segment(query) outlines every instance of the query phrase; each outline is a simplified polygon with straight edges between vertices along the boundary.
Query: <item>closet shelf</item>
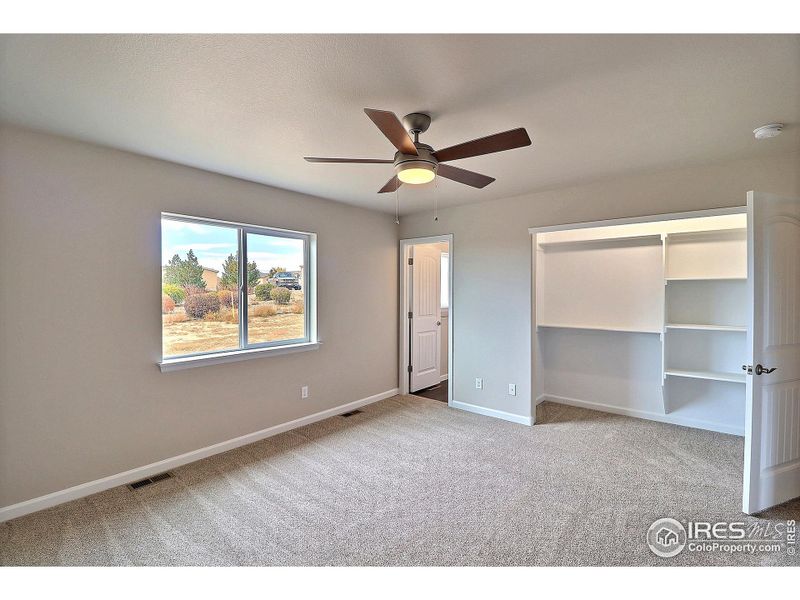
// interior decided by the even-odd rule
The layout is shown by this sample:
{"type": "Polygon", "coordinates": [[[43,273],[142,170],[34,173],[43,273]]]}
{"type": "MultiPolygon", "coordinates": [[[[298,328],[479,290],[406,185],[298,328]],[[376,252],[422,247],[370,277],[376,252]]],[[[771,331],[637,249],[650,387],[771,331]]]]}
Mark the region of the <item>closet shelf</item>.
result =
{"type": "Polygon", "coordinates": [[[739,383],[745,383],[746,377],[744,373],[732,373],[708,371],[680,370],[676,369],[665,369],[665,375],[678,377],[709,380],[730,382],[739,383]]]}
{"type": "Polygon", "coordinates": [[[736,276],[734,277],[666,277],[665,279],[666,283],[673,282],[696,281],[737,281],[741,280],[743,281],[747,280],[747,276],[736,276]]]}
{"type": "Polygon", "coordinates": [[[723,331],[738,332],[746,332],[747,328],[744,326],[718,325],[706,324],[686,324],[670,323],[665,325],[666,329],[693,330],[723,331]]]}
{"type": "Polygon", "coordinates": [[[629,328],[594,326],[588,326],[557,324],[538,324],[537,329],[541,328],[548,329],[567,329],[578,330],[601,331],[625,333],[661,334],[662,332],[658,330],[649,330],[629,328]]]}
{"type": "Polygon", "coordinates": [[[747,233],[747,227],[737,227],[735,228],[730,228],[703,230],[676,232],[666,233],[668,241],[671,238],[679,238],[708,237],[740,236],[747,233]]]}
{"type": "Polygon", "coordinates": [[[660,234],[651,234],[647,235],[618,237],[586,239],[580,240],[568,240],[548,242],[539,242],[539,247],[543,249],[576,246],[597,246],[620,245],[632,245],[661,243],[662,239],[660,234]]]}

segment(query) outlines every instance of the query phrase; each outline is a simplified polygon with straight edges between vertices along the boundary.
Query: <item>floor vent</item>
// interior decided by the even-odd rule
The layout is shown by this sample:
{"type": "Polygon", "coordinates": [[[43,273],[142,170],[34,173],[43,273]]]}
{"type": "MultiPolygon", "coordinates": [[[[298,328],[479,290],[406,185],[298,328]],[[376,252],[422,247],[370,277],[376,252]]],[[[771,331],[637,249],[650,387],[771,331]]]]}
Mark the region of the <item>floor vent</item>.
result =
{"type": "Polygon", "coordinates": [[[147,486],[172,477],[171,473],[167,472],[156,475],[134,482],[128,485],[129,489],[134,490],[147,486]]]}
{"type": "Polygon", "coordinates": [[[347,412],[343,413],[339,416],[347,418],[363,412],[362,410],[357,409],[347,412]]]}

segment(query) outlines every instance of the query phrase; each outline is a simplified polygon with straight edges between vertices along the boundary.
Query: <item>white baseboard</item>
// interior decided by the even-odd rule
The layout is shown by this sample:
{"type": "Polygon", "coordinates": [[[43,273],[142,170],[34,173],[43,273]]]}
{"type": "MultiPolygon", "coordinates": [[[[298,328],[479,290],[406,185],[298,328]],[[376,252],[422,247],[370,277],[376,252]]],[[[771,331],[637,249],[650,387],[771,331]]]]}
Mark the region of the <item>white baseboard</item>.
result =
{"type": "Polygon", "coordinates": [[[448,378],[448,374],[446,373],[440,376],[440,382],[446,381],[448,378]]]}
{"type": "Polygon", "coordinates": [[[0,522],[9,520],[122,485],[130,483],[214,455],[262,440],[269,437],[309,424],[397,395],[399,390],[395,388],[378,394],[258,431],[136,468],[18,503],[0,508],[0,522]]]}
{"type": "Polygon", "coordinates": [[[457,401],[453,401],[449,403],[451,407],[482,415],[497,418],[516,423],[530,426],[533,422],[531,416],[525,416],[471,404],[457,401]]]}
{"type": "Polygon", "coordinates": [[[541,402],[546,401],[615,414],[683,426],[742,436],[744,435],[744,427],[738,427],[667,413],[659,413],[628,408],[582,400],[567,397],[544,394],[537,399],[537,404],[541,402]]]}

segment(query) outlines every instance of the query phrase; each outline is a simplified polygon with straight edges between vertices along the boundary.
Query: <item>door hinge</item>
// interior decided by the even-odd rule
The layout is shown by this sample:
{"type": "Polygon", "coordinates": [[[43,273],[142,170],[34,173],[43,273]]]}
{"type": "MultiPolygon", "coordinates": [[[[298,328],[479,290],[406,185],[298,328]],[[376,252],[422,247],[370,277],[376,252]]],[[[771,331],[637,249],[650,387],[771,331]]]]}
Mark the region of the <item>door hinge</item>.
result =
{"type": "Polygon", "coordinates": [[[409,319],[413,319],[413,312],[411,311],[408,312],[408,317],[409,319]]]}
{"type": "Polygon", "coordinates": [[[407,369],[408,373],[412,373],[413,371],[413,367],[412,365],[408,365],[407,369]]]}
{"type": "Polygon", "coordinates": [[[408,264],[409,266],[413,266],[413,261],[414,261],[413,257],[409,257],[408,260],[408,264]]]}

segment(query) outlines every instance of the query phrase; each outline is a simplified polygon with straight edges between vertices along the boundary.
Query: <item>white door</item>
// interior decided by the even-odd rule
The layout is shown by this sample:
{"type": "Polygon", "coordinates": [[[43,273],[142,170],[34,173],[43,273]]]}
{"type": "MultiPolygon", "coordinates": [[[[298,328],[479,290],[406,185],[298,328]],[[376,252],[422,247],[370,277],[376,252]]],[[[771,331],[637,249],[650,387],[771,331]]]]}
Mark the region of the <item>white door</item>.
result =
{"type": "Polygon", "coordinates": [[[751,514],[800,496],[800,200],[786,199],[758,192],[748,192],[748,255],[749,291],[751,304],[748,337],[749,363],[742,368],[748,368],[745,427],[745,454],[743,511],[751,514]]]}
{"type": "Polygon", "coordinates": [[[411,332],[411,364],[410,391],[412,392],[438,384],[440,380],[441,301],[440,303],[441,251],[436,243],[412,246],[413,264],[411,268],[412,273],[411,332]]]}

